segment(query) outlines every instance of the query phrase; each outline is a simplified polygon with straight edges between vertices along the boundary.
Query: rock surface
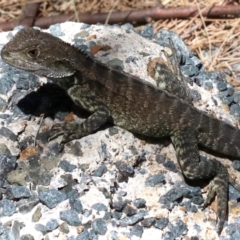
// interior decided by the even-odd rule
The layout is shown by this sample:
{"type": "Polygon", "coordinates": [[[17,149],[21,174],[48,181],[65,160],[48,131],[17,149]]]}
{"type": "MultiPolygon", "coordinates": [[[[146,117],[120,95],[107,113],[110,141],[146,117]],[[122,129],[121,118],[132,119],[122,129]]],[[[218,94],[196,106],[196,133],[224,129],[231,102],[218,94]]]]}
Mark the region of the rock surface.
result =
{"type": "MultiPolygon", "coordinates": [[[[91,135],[67,144],[62,152],[59,152],[58,139],[48,144],[47,137],[53,123],[57,121],[83,120],[73,104],[62,90],[47,80],[16,69],[7,65],[0,58],[0,117],[1,121],[0,140],[0,239],[47,239],[64,239],[68,240],[93,239],[142,239],[146,240],[150,239],[218,239],[215,229],[216,215],[216,202],[202,212],[200,206],[206,196],[206,189],[187,185],[179,171],[174,149],[169,140],[140,139],[125,130],[115,126],[109,126],[91,135]],[[35,140],[43,112],[45,116],[42,122],[37,138],[35,140]]],[[[202,64],[198,58],[190,52],[183,42],[176,34],[163,30],[155,34],[150,23],[142,31],[136,32],[130,24],[119,26],[90,25],[68,22],[63,24],[51,26],[49,32],[83,49],[102,61],[139,77],[154,84],[156,82],[148,75],[147,64],[153,58],[164,57],[163,51],[169,37],[173,39],[181,60],[181,71],[187,78],[195,106],[216,116],[236,126],[240,119],[240,96],[226,81],[223,73],[215,72],[208,73],[204,71],[202,64]]],[[[219,239],[239,239],[240,234],[239,201],[239,193],[230,186],[229,197],[229,218],[219,239]]],[[[227,166],[233,178],[239,183],[239,162],[220,159],[227,166]]],[[[0,48],[16,33],[17,29],[9,33],[0,33],[0,48]]],[[[201,151],[202,157],[214,157],[201,151]]]]}

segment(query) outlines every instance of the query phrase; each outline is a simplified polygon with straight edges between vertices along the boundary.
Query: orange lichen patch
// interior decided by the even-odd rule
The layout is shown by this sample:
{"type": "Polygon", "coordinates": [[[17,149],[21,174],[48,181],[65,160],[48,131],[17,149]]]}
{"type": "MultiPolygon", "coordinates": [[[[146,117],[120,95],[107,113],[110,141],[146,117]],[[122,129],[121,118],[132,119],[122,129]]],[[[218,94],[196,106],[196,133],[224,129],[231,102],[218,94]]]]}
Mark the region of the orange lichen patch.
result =
{"type": "Polygon", "coordinates": [[[228,112],[229,110],[230,112],[230,107],[228,105],[224,104],[221,105],[222,109],[223,109],[228,112]]]}
{"type": "Polygon", "coordinates": [[[97,45],[99,44],[93,46],[93,48],[92,46],[90,50],[93,55],[94,55],[99,51],[102,49],[102,45],[97,45]]]}
{"type": "Polygon", "coordinates": [[[21,124],[23,126],[27,126],[28,121],[27,123],[27,121],[22,121],[21,124]]]}
{"type": "Polygon", "coordinates": [[[182,206],[181,206],[178,208],[184,212],[186,212],[186,207],[182,206]]]}
{"type": "Polygon", "coordinates": [[[74,116],[73,112],[69,112],[71,113],[68,113],[64,119],[64,122],[67,122],[74,121],[74,116]]]}
{"type": "Polygon", "coordinates": [[[240,207],[238,202],[236,201],[229,201],[229,213],[235,215],[235,216],[239,216],[240,212],[240,207]]]}
{"type": "Polygon", "coordinates": [[[231,179],[235,181],[237,178],[236,174],[235,173],[231,173],[229,174],[231,179]]]}
{"type": "Polygon", "coordinates": [[[96,44],[98,45],[94,45],[93,48],[92,46],[90,50],[93,55],[95,55],[97,52],[102,51],[107,51],[111,49],[111,46],[107,45],[102,45],[96,44]]]}
{"type": "Polygon", "coordinates": [[[19,160],[25,160],[29,158],[30,157],[37,155],[39,150],[38,149],[38,148],[33,146],[29,146],[23,150],[20,154],[19,160]]]}
{"type": "Polygon", "coordinates": [[[188,223],[189,222],[189,218],[187,217],[183,217],[183,221],[184,223],[188,223]]]}
{"type": "Polygon", "coordinates": [[[154,79],[155,81],[155,71],[156,67],[155,67],[157,63],[161,63],[160,62],[166,65],[168,64],[161,58],[153,58],[152,60],[151,58],[147,65],[147,69],[148,75],[154,79]]]}
{"type": "Polygon", "coordinates": [[[89,36],[88,36],[86,40],[88,41],[93,40],[97,38],[96,34],[94,34],[89,36]]]}
{"type": "Polygon", "coordinates": [[[194,216],[195,220],[199,221],[203,221],[203,219],[207,218],[205,217],[205,213],[203,211],[199,211],[199,212],[194,213],[194,216]]]}
{"type": "Polygon", "coordinates": [[[84,230],[84,226],[77,226],[76,228],[77,230],[78,235],[79,234],[83,232],[84,230]]]}

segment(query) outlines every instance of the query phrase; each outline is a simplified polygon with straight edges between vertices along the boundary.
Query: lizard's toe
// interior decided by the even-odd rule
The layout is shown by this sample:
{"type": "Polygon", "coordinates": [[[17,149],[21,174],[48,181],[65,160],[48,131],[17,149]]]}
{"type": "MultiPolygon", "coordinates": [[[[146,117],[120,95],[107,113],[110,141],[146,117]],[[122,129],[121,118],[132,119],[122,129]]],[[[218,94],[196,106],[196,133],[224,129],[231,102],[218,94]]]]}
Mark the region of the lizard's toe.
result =
{"type": "Polygon", "coordinates": [[[60,153],[63,152],[64,148],[64,144],[62,143],[60,143],[58,149],[58,150],[60,153]]]}
{"type": "Polygon", "coordinates": [[[61,143],[64,144],[65,144],[73,140],[80,138],[81,137],[77,134],[69,134],[69,132],[65,132],[63,135],[63,137],[61,143]]]}
{"type": "Polygon", "coordinates": [[[63,135],[65,131],[64,128],[65,123],[57,123],[53,125],[51,129],[51,131],[48,137],[48,141],[51,141],[61,135],[63,135]]]}
{"type": "Polygon", "coordinates": [[[223,201],[223,202],[218,201],[217,219],[217,233],[220,234],[223,228],[225,220],[226,220],[227,216],[227,201],[223,201]]]}
{"type": "Polygon", "coordinates": [[[218,175],[214,177],[214,178],[210,183],[207,195],[207,197],[204,204],[205,206],[211,203],[211,201],[216,194],[217,200],[217,233],[220,234],[223,228],[225,220],[226,220],[227,216],[227,212],[228,200],[227,196],[228,190],[228,174],[227,170],[224,166],[220,165],[220,167],[218,170],[218,175]]]}

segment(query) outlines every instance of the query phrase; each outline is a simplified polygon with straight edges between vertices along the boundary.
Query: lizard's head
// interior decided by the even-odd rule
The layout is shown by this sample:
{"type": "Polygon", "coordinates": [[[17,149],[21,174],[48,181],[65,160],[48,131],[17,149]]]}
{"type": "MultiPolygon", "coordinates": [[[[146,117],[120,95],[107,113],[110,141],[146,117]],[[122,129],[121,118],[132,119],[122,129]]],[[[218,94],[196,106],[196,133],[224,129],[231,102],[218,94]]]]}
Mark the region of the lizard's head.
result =
{"type": "Polygon", "coordinates": [[[69,45],[58,38],[51,35],[32,28],[24,28],[17,33],[3,48],[1,52],[1,58],[8,64],[20,69],[32,72],[37,75],[52,78],[58,78],[70,76],[74,74],[75,70],[71,66],[68,60],[75,55],[71,53],[75,50],[69,45]],[[69,47],[65,50],[65,46],[69,47]]]}

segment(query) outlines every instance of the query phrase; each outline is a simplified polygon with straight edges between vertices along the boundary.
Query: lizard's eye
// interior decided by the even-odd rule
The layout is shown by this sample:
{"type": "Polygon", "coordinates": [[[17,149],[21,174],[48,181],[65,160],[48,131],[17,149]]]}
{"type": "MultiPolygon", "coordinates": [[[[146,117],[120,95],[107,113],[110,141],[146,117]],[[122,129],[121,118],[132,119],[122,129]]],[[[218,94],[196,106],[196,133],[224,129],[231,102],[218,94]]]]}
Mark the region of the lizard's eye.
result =
{"type": "Polygon", "coordinates": [[[27,52],[28,57],[33,58],[34,58],[38,57],[40,53],[39,49],[35,48],[37,49],[32,49],[27,52]]]}

